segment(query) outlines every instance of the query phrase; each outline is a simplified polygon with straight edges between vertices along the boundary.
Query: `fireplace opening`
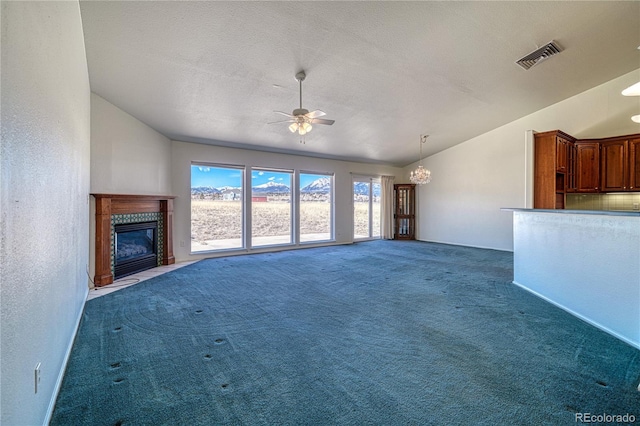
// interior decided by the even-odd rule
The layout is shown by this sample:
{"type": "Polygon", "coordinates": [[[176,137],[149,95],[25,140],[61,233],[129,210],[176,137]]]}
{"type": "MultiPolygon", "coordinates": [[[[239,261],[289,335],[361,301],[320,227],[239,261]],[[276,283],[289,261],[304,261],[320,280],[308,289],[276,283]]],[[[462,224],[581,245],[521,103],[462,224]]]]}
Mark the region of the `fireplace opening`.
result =
{"type": "Polygon", "coordinates": [[[114,275],[116,279],[138,272],[152,268],[157,266],[157,221],[151,222],[143,222],[139,223],[115,225],[114,246],[114,275]]]}

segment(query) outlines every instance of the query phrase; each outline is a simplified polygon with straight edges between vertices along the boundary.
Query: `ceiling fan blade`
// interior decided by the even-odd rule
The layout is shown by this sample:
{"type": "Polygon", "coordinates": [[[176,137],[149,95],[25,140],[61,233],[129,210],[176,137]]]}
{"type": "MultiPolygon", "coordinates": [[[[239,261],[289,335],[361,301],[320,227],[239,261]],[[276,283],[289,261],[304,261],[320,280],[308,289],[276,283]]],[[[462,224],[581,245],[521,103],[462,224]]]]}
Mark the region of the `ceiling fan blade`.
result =
{"type": "Polygon", "coordinates": [[[326,113],[320,110],[314,110],[304,115],[307,117],[312,119],[326,115],[326,113]]]}
{"type": "Polygon", "coordinates": [[[316,124],[333,125],[335,122],[335,120],[323,119],[318,118],[314,118],[310,120],[311,123],[316,124]]]}
{"type": "Polygon", "coordinates": [[[291,114],[280,111],[273,111],[276,113],[292,118],[296,117],[292,115],[291,114]]]}
{"type": "Polygon", "coordinates": [[[269,124],[286,123],[296,122],[297,120],[294,118],[290,118],[292,119],[278,121],[270,122],[266,123],[269,124]]]}

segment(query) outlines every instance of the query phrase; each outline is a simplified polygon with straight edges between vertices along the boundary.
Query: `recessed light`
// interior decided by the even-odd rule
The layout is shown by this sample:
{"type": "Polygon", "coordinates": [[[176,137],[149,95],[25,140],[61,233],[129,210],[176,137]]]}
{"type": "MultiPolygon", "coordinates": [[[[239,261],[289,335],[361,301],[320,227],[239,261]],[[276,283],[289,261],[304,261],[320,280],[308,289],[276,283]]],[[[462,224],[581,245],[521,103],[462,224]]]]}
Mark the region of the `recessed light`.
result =
{"type": "Polygon", "coordinates": [[[625,89],[620,93],[625,96],[640,96],[640,82],[637,83],[625,89]]]}
{"type": "Polygon", "coordinates": [[[631,117],[632,121],[633,121],[640,124],[640,115],[636,115],[631,117]]]}

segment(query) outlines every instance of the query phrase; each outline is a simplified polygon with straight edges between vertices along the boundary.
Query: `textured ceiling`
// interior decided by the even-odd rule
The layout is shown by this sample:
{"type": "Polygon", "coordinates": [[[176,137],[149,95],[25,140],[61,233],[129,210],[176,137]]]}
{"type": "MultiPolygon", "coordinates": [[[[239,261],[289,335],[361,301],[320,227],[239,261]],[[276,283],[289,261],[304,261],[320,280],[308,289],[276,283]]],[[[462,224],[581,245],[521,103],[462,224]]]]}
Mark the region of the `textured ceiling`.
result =
{"type": "Polygon", "coordinates": [[[640,2],[544,2],[540,1],[486,2],[276,2],[130,1],[126,2],[80,1],[92,91],[172,139],[325,157],[403,165],[417,161],[420,133],[430,134],[424,155],[438,152],[640,67],[640,2]],[[299,103],[295,73],[304,68],[308,76],[303,85],[303,106],[309,110],[320,109],[337,122],[332,126],[316,125],[304,144],[282,124],[266,124],[281,119],[273,110],[291,112],[299,103]],[[525,72],[514,61],[554,39],[566,50],[525,72]]]}

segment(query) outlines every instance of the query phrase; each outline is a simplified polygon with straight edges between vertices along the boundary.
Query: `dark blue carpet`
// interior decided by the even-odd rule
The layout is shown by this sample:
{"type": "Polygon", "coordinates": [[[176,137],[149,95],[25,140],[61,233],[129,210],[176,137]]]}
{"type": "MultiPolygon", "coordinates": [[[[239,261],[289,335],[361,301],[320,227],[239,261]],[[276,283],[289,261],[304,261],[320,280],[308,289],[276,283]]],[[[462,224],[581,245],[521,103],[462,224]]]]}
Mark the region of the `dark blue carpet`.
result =
{"type": "Polygon", "coordinates": [[[358,244],[206,260],[88,302],[53,415],[52,425],[282,425],[575,424],[575,413],[634,414],[640,422],[640,351],[579,320],[512,284],[512,253],[419,242],[375,241],[358,244]]]}

